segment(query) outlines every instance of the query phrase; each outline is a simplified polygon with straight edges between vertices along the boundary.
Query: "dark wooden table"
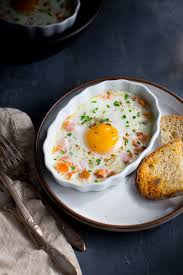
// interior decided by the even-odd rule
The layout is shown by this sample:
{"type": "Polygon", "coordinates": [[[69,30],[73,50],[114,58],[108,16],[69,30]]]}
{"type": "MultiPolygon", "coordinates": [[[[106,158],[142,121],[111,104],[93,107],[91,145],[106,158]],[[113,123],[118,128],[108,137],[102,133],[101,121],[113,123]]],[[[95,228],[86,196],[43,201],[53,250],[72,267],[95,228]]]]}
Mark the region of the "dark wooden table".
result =
{"type": "MultiPolygon", "coordinates": [[[[18,108],[28,113],[31,117],[36,127],[39,125],[45,113],[54,102],[70,88],[86,81],[105,76],[132,76],[153,81],[163,85],[183,96],[183,0],[143,0],[139,1],[131,0],[104,0],[98,16],[90,27],[59,53],[47,59],[30,64],[9,66],[0,64],[0,105],[18,108]]],[[[84,253],[76,252],[79,261],[84,275],[183,275],[183,215],[180,215],[170,222],[152,230],[134,233],[116,233],[100,231],[86,226],[74,221],[70,217],[68,219],[78,230],[85,240],[88,248],[84,253]]]]}

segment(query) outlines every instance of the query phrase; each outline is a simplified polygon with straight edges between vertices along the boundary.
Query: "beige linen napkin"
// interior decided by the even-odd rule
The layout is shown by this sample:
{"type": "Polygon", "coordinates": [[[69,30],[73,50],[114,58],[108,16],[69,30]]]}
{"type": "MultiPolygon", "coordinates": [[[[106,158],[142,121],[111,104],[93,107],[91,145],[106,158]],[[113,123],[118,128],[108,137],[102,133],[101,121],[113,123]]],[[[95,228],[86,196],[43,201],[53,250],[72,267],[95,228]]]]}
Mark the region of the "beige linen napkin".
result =
{"type": "MultiPolygon", "coordinates": [[[[50,260],[48,255],[43,250],[38,248],[31,239],[24,227],[16,217],[15,215],[9,212],[0,211],[0,275],[49,275],[62,274],[56,271],[50,260]]],[[[58,229],[54,219],[50,215],[42,203],[37,196],[32,190],[30,184],[19,181],[15,181],[14,186],[34,218],[35,220],[40,226],[47,239],[58,249],[69,258],[78,271],[78,275],[81,275],[81,271],[79,265],[72,248],[63,235],[58,229]]],[[[33,125],[28,115],[16,109],[6,108],[0,108],[0,132],[6,137],[14,143],[14,144],[20,151],[24,157],[29,163],[33,163],[34,130],[33,125]]],[[[0,208],[2,208],[4,204],[12,200],[6,191],[2,192],[0,190],[0,208]]]]}

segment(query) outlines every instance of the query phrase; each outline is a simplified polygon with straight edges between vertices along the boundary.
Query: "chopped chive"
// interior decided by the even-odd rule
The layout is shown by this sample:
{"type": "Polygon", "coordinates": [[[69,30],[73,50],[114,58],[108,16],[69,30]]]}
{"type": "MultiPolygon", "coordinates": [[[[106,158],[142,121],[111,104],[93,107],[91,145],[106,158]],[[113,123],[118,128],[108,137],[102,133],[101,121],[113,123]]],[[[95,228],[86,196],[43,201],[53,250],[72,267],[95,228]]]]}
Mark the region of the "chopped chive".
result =
{"type": "Polygon", "coordinates": [[[114,107],[115,106],[119,107],[121,104],[119,101],[115,101],[114,103],[114,107]]]}
{"type": "Polygon", "coordinates": [[[71,136],[72,134],[73,133],[68,133],[67,136],[71,136]]]}
{"type": "Polygon", "coordinates": [[[71,166],[71,169],[74,170],[75,170],[75,166],[71,166]]]}
{"type": "Polygon", "coordinates": [[[127,99],[126,103],[130,103],[129,99],[128,101],[127,99]]]}
{"type": "Polygon", "coordinates": [[[61,150],[61,154],[64,154],[66,152],[63,150],[61,150]]]}
{"type": "Polygon", "coordinates": [[[128,140],[125,140],[125,145],[129,144],[128,143],[128,140]]]}
{"type": "Polygon", "coordinates": [[[98,101],[94,100],[92,101],[90,102],[92,103],[96,103],[98,101]]]}
{"type": "Polygon", "coordinates": [[[105,118],[100,121],[102,122],[109,122],[109,118],[105,118]]]}
{"type": "Polygon", "coordinates": [[[137,118],[135,117],[137,116],[133,116],[133,119],[137,118]]]}
{"type": "Polygon", "coordinates": [[[81,115],[81,117],[80,117],[82,121],[82,125],[86,123],[91,122],[92,118],[93,117],[88,117],[90,116],[83,114],[85,115],[81,115]]]}
{"type": "Polygon", "coordinates": [[[129,95],[127,94],[124,95],[125,100],[127,100],[129,97],[129,95]]]}
{"type": "Polygon", "coordinates": [[[110,105],[107,105],[108,108],[110,108],[110,105]]]}
{"type": "Polygon", "coordinates": [[[128,150],[126,151],[129,153],[132,151],[128,150]]]}
{"type": "Polygon", "coordinates": [[[126,119],[126,115],[124,115],[120,118],[125,119],[126,119]]]}
{"type": "Polygon", "coordinates": [[[95,182],[100,182],[97,180],[95,180],[95,182]]]}
{"type": "Polygon", "coordinates": [[[99,165],[101,161],[102,160],[98,159],[96,161],[97,165],[99,165]]]}
{"type": "Polygon", "coordinates": [[[132,110],[129,110],[129,112],[132,112],[132,110]]]}
{"type": "Polygon", "coordinates": [[[134,129],[131,131],[135,132],[137,130],[134,129]]]}

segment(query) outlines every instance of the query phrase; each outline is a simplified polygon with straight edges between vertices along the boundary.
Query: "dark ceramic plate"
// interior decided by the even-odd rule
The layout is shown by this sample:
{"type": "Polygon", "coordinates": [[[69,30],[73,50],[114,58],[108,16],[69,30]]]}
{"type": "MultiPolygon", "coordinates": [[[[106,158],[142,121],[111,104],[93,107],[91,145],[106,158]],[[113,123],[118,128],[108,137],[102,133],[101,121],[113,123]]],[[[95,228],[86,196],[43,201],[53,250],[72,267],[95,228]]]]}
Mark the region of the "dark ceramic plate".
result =
{"type": "Polygon", "coordinates": [[[89,1],[85,0],[81,0],[81,5],[75,24],[68,30],[61,34],[57,34],[49,38],[43,38],[37,37],[32,39],[26,34],[24,30],[21,26],[17,27],[13,27],[12,24],[8,24],[2,20],[0,20],[1,46],[0,59],[6,63],[26,63],[45,58],[59,51],[66,46],[67,42],[73,38],[86,28],[93,21],[96,16],[100,6],[102,0],[95,0],[89,1]]]}
{"type": "MultiPolygon", "coordinates": [[[[140,197],[135,186],[135,173],[131,174],[126,180],[119,185],[101,192],[91,192],[83,193],[60,186],[55,180],[50,172],[46,168],[44,162],[43,149],[43,143],[46,137],[48,128],[55,118],[57,114],[68,102],[71,98],[75,96],[88,86],[92,85],[107,79],[99,79],[84,84],[70,91],[57,101],[44,118],[37,135],[36,146],[36,152],[35,154],[38,171],[41,178],[41,182],[47,193],[58,206],[76,219],[92,226],[107,230],[116,231],[134,231],[148,229],[159,225],[171,219],[183,211],[183,197],[179,197],[160,201],[151,201],[143,199],[140,197]]],[[[153,83],[147,81],[129,78],[129,80],[146,85],[157,98],[159,102],[160,109],[162,114],[176,114],[183,115],[183,100],[165,88],[153,83]]],[[[109,79],[118,79],[116,78],[106,78],[109,79]]]]}

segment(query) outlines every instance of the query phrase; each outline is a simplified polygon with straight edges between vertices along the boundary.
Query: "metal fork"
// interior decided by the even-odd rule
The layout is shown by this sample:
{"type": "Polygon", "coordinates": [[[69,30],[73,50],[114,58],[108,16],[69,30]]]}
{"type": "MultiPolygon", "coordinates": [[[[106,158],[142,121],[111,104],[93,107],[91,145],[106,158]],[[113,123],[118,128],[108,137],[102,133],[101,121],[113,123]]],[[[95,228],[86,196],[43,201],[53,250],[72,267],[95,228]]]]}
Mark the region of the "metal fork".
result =
{"type": "Polygon", "coordinates": [[[84,242],[82,238],[80,236],[62,217],[56,213],[55,209],[52,209],[52,204],[51,200],[48,204],[48,197],[47,197],[42,189],[39,184],[36,184],[39,180],[35,166],[36,165],[32,165],[31,169],[30,169],[28,164],[24,159],[20,153],[11,142],[7,140],[4,136],[0,134],[0,144],[4,149],[5,147],[5,152],[9,161],[13,161],[14,165],[9,165],[9,170],[8,168],[9,175],[11,178],[18,179],[23,179],[30,182],[33,189],[34,189],[38,196],[45,205],[47,209],[53,217],[54,217],[58,227],[63,233],[67,240],[72,246],[78,250],[83,251],[85,251],[86,247],[84,242]],[[14,169],[14,166],[16,166],[16,169],[14,169]],[[12,167],[13,169],[10,168],[12,167]]]}
{"type": "Polygon", "coordinates": [[[76,269],[67,257],[49,243],[45,238],[41,229],[34,221],[30,213],[22,201],[16,190],[13,185],[11,178],[7,175],[13,175],[13,177],[18,176],[20,169],[23,169],[25,172],[25,163],[23,158],[19,152],[16,149],[4,136],[0,134],[0,149],[1,147],[0,164],[1,168],[0,175],[2,182],[8,190],[17,204],[18,208],[22,215],[27,226],[34,237],[38,242],[41,248],[45,250],[52,260],[57,268],[61,270],[64,274],[69,275],[77,275],[77,271],[76,269]]]}

